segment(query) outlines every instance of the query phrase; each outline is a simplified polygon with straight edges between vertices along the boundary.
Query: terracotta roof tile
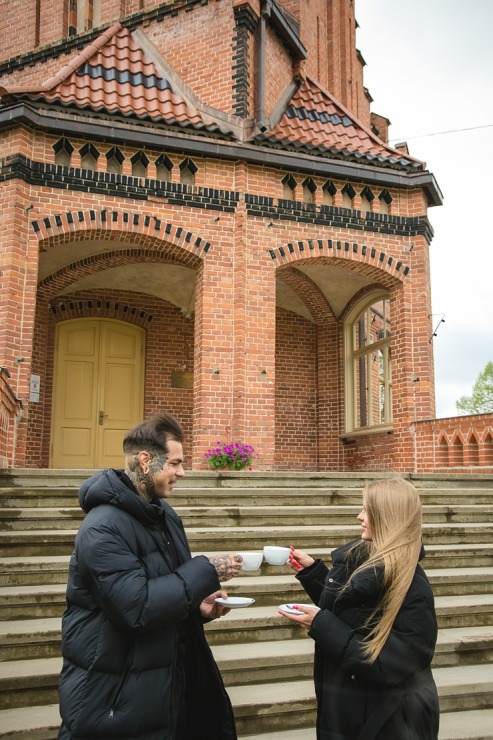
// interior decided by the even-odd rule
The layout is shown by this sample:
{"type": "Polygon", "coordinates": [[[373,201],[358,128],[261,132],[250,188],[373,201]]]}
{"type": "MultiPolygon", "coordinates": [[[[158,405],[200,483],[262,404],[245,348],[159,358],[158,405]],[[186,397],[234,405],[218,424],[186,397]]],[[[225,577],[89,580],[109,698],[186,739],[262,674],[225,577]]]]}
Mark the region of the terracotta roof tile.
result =
{"type": "Polygon", "coordinates": [[[6,92],[11,96],[39,100],[101,112],[101,111],[213,131],[218,129],[215,124],[206,125],[200,113],[185,101],[179,93],[174,90],[169,80],[162,76],[126,28],[117,23],[106,31],[54,76],[38,87],[9,88],[6,92]]]}
{"type": "Polygon", "coordinates": [[[308,78],[303,80],[286,107],[278,123],[269,131],[256,137],[257,142],[267,145],[274,145],[289,148],[303,149],[312,153],[356,160],[363,160],[367,163],[401,169],[420,169],[424,166],[422,162],[406,156],[382,142],[376,135],[360,123],[326,91],[322,89],[312,79],[308,78]]]}

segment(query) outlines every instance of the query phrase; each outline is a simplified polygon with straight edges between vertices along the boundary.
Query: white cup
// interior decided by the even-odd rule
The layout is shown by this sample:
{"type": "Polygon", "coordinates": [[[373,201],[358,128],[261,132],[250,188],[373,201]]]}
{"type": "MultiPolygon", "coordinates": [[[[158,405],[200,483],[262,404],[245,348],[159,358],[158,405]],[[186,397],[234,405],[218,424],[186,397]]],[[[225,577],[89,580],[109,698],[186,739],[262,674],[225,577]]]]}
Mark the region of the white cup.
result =
{"type": "Polygon", "coordinates": [[[245,571],[252,571],[257,570],[260,566],[262,562],[263,556],[263,552],[240,552],[236,554],[241,555],[243,559],[242,564],[242,569],[245,571]]]}
{"type": "Polygon", "coordinates": [[[264,556],[267,562],[272,565],[283,565],[288,562],[288,557],[290,552],[290,548],[286,547],[274,546],[264,546],[263,551],[264,556]]]}

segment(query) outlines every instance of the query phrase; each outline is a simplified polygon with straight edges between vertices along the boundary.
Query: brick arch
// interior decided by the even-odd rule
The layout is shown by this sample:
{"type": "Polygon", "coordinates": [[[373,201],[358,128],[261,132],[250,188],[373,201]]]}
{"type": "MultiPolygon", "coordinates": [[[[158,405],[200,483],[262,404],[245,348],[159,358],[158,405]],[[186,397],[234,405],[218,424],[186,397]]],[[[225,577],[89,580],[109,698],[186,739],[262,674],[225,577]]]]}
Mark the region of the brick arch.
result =
{"type": "Polygon", "coordinates": [[[366,296],[370,296],[378,291],[382,291],[383,287],[387,290],[388,286],[377,283],[373,283],[363,287],[354,295],[351,298],[339,316],[340,320],[345,321],[352,311],[353,307],[363,301],[366,296]]]}
{"type": "Polygon", "coordinates": [[[165,250],[170,258],[179,259],[183,265],[190,260],[194,263],[205,258],[211,247],[209,242],[192,232],[151,215],[120,210],[97,210],[91,209],[52,215],[32,221],[31,226],[38,241],[40,251],[45,251],[59,244],[84,239],[109,241],[113,240],[125,243],[137,244],[142,247],[159,251],[165,250]]]}
{"type": "Polygon", "coordinates": [[[58,296],[49,301],[48,305],[55,324],[70,320],[92,318],[117,320],[147,329],[154,319],[154,314],[142,309],[138,301],[124,300],[115,298],[112,290],[110,298],[105,290],[103,295],[100,290],[96,290],[92,298],[83,298],[70,296],[58,296]]]}
{"type": "Polygon", "coordinates": [[[81,258],[55,272],[39,283],[38,288],[38,297],[48,301],[52,296],[61,294],[76,281],[100,271],[131,264],[141,264],[145,262],[157,262],[182,265],[194,269],[200,268],[201,259],[196,256],[195,260],[182,261],[170,258],[167,252],[138,248],[134,249],[115,250],[81,258]]]}
{"type": "Polygon", "coordinates": [[[311,314],[313,320],[316,324],[325,323],[335,319],[332,309],[323,293],[313,280],[303,273],[288,266],[281,268],[278,272],[279,280],[291,288],[303,302],[311,314]]]}
{"type": "Polygon", "coordinates": [[[309,239],[303,241],[291,242],[277,248],[272,248],[267,251],[276,267],[301,261],[308,261],[323,264],[336,264],[341,266],[341,262],[345,262],[347,266],[352,265],[351,269],[355,269],[357,263],[360,272],[375,277],[375,268],[380,274],[379,279],[385,287],[390,287],[396,279],[403,282],[410,272],[410,267],[395,258],[376,248],[355,243],[336,241],[329,239],[309,239]]]}

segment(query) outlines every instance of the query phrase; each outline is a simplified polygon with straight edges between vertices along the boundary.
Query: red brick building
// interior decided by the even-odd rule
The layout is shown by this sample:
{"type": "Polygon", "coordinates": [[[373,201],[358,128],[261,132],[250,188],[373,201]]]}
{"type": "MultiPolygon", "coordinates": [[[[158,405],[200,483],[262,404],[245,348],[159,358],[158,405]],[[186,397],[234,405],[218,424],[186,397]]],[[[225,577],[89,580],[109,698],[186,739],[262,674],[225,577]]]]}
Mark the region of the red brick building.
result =
{"type": "MultiPolygon", "coordinates": [[[[0,80],[0,211],[1,215],[0,290],[0,458],[3,466],[88,468],[121,464],[121,434],[135,422],[163,407],[179,416],[187,432],[187,455],[194,467],[204,466],[203,453],[218,440],[233,439],[251,443],[260,454],[257,467],[273,470],[416,470],[416,426],[435,415],[429,259],[432,232],[426,210],[441,203],[440,190],[424,163],[387,144],[387,119],[370,113],[371,98],[363,83],[364,61],[355,44],[354,0],[47,0],[14,0],[2,8],[0,80]]],[[[491,450],[491,425],[476,442],[491,450]]]]}

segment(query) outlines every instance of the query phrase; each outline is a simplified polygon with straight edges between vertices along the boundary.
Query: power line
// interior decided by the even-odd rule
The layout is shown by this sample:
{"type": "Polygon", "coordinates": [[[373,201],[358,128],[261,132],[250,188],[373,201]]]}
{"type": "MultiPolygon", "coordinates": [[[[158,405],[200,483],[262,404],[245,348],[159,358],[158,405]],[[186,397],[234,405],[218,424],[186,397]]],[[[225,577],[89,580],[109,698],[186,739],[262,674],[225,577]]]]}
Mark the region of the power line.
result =
{"type": "Polygon", "coordinates": [[[493,123],[489,124],[471,127],[461,128],[459,129],[442,131],[424,134],[411,136],[409,137],[403,136],[396,138],[389,139],[389,143],[401,141],[406,141],[419,138],[422,138],[448,134],[461,132],[475,130],[493,127],[493,123]]]}

